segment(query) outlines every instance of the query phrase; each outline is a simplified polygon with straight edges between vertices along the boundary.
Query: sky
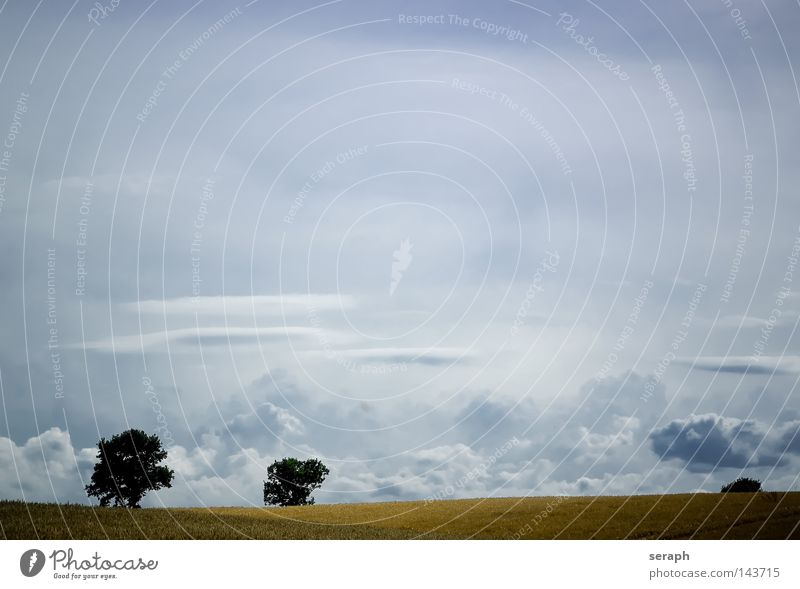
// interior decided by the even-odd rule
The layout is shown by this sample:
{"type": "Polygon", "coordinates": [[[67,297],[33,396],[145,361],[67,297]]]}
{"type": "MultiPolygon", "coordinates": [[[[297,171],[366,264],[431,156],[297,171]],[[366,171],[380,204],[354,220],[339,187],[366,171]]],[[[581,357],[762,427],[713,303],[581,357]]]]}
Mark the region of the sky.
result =
{"type": "Polygon", "coordinates": [[[144,505],[260,505],[267,465],[283,457],[320,458],[332,471],[315,500],[328,503],[514,496],[712,492],[741,475],[760,479],[768,490],[799,489],[800,429],[798,324],[800,305],[799,109],[800,5],[792,1],[709,0],[685,2],[493,1],[169,2],[10,0],[0,7],[0,314],[0,498],[88,503],[83,487],[92,473],[98,439],[135,427],[160,436],[176,474],[172,488],[149,493],[144,505]]]}

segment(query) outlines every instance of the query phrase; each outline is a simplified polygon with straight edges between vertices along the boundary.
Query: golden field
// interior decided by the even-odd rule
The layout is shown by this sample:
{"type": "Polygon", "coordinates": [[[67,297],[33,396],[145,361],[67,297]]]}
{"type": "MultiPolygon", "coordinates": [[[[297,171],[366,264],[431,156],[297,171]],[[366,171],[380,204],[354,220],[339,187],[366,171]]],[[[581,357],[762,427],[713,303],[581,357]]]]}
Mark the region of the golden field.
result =
{"type": "Polygon", "coordinates": [[[0,531],[5,539],[420,539],[794,539],[800,539],[800,492],[787,493],[685,494],[643,496],[494,498],[439,501],[321,505],[277,508],[151,508],[135,509],[90,507],[70,504],[46,504],[0,501],[0,531]]]}

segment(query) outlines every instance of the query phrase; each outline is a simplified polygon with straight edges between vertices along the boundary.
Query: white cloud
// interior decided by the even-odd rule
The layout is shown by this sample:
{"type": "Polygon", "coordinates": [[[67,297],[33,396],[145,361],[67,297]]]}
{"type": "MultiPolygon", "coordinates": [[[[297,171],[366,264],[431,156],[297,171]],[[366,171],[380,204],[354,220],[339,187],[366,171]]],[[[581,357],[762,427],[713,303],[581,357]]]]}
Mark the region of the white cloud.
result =
{"type": "Polygon", "coordinates": [[[343,310],[356,308],[356,298],[350,295],[338,294],[282,294],[280,295],[257,295],[247,296],[239,295],[182,297],[159,300],[146,300],[121,304],[121,308],[131,312],[140,312],[144,314],[189,315],[196,314],[201,317],[219,316],[223,317],[253,317],[265,315],[281,316],[288,314],[307,314],[311,311],[343,310]]]}
{"type": "Polygon", "coordinates": [[[288,327],[213,327],[183,328],[166,331],[149,332],[138,335],[124,335],[90,341],[83,344],[72,344],[71,347],[108,352],[123,353],[131,353],[164,345],[168,341],[179,346],[175,351],[181,351],[181,347],[195,350],[198,345],[209,346],[220,345],[227,346],[248,345],[276,341],[285,341],[289,337],[310,338],[317,337],[319,332],[317,328],[298,326],[288,327]]]}
{"type": "Polygon", "coordinates": [[[72,445],[70,434],[57,427],[53,427],[38,435],[30,438],[21,446],[16,445],[13,440],[0,436],[0,469],[4,474],[0,481],[0,497],[7,499],[23,499],[30,501],[86,502],[82,480],[87,482],[93,467],[96,449],[86,448],[76,452],[72,445]]]}

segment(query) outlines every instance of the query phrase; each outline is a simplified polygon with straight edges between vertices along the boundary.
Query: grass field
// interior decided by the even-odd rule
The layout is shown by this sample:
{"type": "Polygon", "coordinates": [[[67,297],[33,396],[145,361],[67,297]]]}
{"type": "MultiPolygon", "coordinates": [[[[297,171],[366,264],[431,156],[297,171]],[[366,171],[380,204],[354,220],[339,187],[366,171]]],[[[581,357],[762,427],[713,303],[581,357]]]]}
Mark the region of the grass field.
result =
{"type": "Polygon", "coordinates": [[[463,539],[470,538],[493,539],[657,539],[693,538],[704,539],[800,539],[800,493],[760,493],[756,494],[698,494],[619,497],[546,497],[454,500],[450,501],[324,505],[282,508],[204,508],[146,509],[100,508],[72,505],[22,503],[17,501],[0,501],[0,531],[6,539],[392,539],[463,539]]]}

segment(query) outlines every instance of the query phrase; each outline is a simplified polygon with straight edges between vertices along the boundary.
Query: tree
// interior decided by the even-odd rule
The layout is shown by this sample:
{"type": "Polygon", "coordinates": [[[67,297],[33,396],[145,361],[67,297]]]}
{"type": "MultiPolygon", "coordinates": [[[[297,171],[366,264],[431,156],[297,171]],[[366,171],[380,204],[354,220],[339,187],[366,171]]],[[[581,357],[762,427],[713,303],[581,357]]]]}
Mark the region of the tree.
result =
{"type": "Polygon", "coordinates": [[[295,458],[285,458],[272,464],[267,468],[268,480],[264,482],[264,499],[265,505],[272,505],[289,506],[314,504],[314,499],[310,496],[313,491],[321,486],[329,472],[328,468],[320,461],[316,459],[301,461],[295,458]]]}
{"type": "Polygon", "coordinates": [[[755,493],[761,491],[761,482],[754,479],[744,477],[740,477],[734,481],[723,486],[722,487],[720,492],[725,493],[734,492],[755,493]]]}
{"type": "Polygon", "coordinates": [[[88,495],[100,498],[100,506],[108,506],[113,498],[115,506],[140,507],[139,503],[146,492],[164,487],[170,488],[174,475],[174,470],[158,464],[167,458],[167,453],[157,435],[149,435],[139,429],[131,429],[113,436],[109,441],[102,437],[98,443],[97,461],[89,484],[85,488],[88,495]]]}

